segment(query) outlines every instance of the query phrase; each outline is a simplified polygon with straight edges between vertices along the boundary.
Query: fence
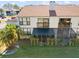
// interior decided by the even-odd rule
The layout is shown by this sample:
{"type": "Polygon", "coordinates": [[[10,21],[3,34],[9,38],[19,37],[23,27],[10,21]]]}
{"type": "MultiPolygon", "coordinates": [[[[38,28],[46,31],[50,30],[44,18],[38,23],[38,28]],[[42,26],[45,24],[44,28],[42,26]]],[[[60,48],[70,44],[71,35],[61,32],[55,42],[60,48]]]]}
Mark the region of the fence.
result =
{"type": "MultiPolygon", "coordinates": [[[[30,36],[30,38],[28,39],[26,38],[26,42],[29,42],[29,43],[26,43],[26,45],[30,45],[30,46],[77,46],[78,47],[79,46],[78,30],[79,28],[74,28],[74,30],[73,29],[71,29],[72,30],[71,32],[73,32],[70,35],[71,38],[69,38],[67,43],[65,43],[66,41],[65,41],[66,39],[63,39],[63,38],[60,39],[58,37],[56,40],[54,37],[47,37],[45,42],[44,42],[42,40],[40,41],[39,37],[30,36]],[[75,34],[77,37],[73,37],[73,35],[72,34],[75,33],[75,34]],[[74,31],[74,30],[76,30],[74,31]],[[27,41],[28,40],[28,41],[27,41]]],[[[42,38],[43,39],[43,38],[42,38]]]]}
{"type": "Polygon", "coordinates": [[[44,43],[41,39],[41,42],[39,38],[37,38],[31,37],[30,41],[29,39],[31,46],[55,46],[56,44],[55,39],[54,38],[50,39],[52,38],[47,38],[47,39],[44,43]]]}
{"type": "Polygon", "coordinates": [[[24,45],[24,43],[28,46],[73,46],[78,47],[79,45],[79,39],[75,38],[77,39],[73,39],[69,40],[70,41],[66,44],[65,45],[62,39],[60,40],[61,39],[57,39],[51,38],[53,39],[49,38],[48,38],[46,42],[39,41],[39,40],[40,39],[36,38],[31,37],[30,39],[24,39],[26,40],[20,42],[23,42],[24,45]]]}

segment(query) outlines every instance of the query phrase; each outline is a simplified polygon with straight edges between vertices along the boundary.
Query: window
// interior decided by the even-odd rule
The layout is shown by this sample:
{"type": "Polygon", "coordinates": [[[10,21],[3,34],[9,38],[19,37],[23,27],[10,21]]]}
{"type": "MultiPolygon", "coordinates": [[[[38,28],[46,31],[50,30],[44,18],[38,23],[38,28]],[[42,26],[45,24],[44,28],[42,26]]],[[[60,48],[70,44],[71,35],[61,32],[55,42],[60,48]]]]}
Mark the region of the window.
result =
{"type": "Polygon", "coordinates": [[[38,21],[37,26],[40,27],[38,28],[43,27],[43,23],[39,22],[38,21]]]}
{"type": "Polygon", "coordinates": [[[48,28],[49,26],[49,19],[47,18],[38,18],[37,27],[40,28],[48,28]]]}
{"type": "Polygon", "coordinates": [[[19,24],[22,25],[23,25],[23,18],[19,18],[19,24]]]}
{"type": "Polygon", "coordinates": [[[43,22],[43,18],[38,18],[38,22],[43,22]]]}
{"type": "Polygon", "coordinates": [[[19,24],[22,25],[30,25],[30,18],[22,18],[24,17],[20,18],[19,24]]]}
{"type": "Polygon", "coordinates": [[[27,34],[31,34],[31,29],[29,28],[27,28],[27,34]]]}
{"type": "Polygon", "coordinates": [[[23,28],[22,30],[28,35],[32,34],[31,33],[31,29],[29,28],[23,28]]]}
{"type": "Polygon", "coordinates": [[[22,31],[25,31],[23,30],[25,29],[21,28],[22,31]]]}
{"type": "Polygon", "coordinates": [[[29,25],[30,25],[30,18],[26,18],[26,24],[29,25]]]}
{"type": "Polygon", "coordinates": [[[48,23],[44,22],[43,25],[43,27],[48,27],[49,26],[48,23]]]}

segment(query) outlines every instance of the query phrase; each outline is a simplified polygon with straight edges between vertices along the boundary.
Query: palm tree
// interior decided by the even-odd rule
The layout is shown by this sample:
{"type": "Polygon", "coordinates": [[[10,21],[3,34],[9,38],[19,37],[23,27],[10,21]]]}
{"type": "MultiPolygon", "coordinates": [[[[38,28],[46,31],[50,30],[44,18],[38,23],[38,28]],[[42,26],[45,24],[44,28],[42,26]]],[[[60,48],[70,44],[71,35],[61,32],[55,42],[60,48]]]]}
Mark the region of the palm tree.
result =
{"type": "Polygon", "coordinates": [[[4,39],[6,41],[4,41],[8,47],[10,47],[14,45],[18,40],[18,36],[15,29],[8,29],[5,34],[4,39]]]}
{"type": "Polygon", "coordinates": [[[15,25],[8,25],[7,24],[6,29],[2,30],[1,34],[2,33],[0,36],[1,38],[0,39],[1,39],[3,43],[5,43],[6,46],[9,47],[13,46],[18,40],[18,36],[16,30],[16,29],[14,26],[15,25]],[[11,28],[13,27],[14,27],[15,28],[11,28]]]}
{"type": "Polygon", "coordinates": [[[5,34],[5,31],[4,30],[0,30],[0,41],[3,41],[3,38],[5,34]]]}
{"type": "Polygon", "coordinates": [[[4,42],[1,44],[5,44],[7,47],[8,48],[14,48],[15,44],[19,41],[20,37],[23,35],[23,31],[18,27],[15,25],[10,24],[8,25],[7,25],[5,29],[1,30],[0,31],[0,41],[4,42]]]}
{"type": "Polygon", "coordinates": [[[20,40],[20,39],[24,34],[24,33],[19,26],[13,25],[14,24],[10,24],[6,26],[6,30],[7,29],[10,31],[6,33],[9,35],[9,36],[6,36],[11,39],[14,39],[13,40],[13,43],[15,43],[20,40]],[[9,37],[12,33],[12,35],[11,38],[9,37]],[[8,34],[9,33],[11,34],[8,34]],[[13,38],[12,37],[13,35],[13,38]]]}

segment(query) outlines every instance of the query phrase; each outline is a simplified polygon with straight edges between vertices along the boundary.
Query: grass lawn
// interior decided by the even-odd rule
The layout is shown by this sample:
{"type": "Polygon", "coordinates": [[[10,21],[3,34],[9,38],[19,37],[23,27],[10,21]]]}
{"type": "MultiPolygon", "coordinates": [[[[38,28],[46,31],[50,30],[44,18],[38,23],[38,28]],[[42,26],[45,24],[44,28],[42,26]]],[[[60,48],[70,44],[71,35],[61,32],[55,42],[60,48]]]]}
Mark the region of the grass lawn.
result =
{"type": "Polygon", "coordinates": [[[11,55],[4,56],[0,56],[2,58],[45,58],[43,57],[48,58],[71,58],[69,57],[74,58],[75,58],[79,57],[79,47],[37,47],[39,46],[34,47],[22,46],[24,47],[20,47],[15,54],[11,55]]]}

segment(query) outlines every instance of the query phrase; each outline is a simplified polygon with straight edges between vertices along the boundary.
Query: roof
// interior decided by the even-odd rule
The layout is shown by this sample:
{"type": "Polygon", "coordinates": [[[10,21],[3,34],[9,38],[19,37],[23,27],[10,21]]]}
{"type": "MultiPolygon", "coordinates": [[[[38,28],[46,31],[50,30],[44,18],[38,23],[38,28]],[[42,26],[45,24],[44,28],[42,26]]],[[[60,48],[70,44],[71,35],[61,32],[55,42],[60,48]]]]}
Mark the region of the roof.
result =
{"type": "Polygon", "coordinates": [[[23,7],[18,15],[19,17],[23,17],[34,16],[79,16],[79,6],[75,5],[56,5],[55,7],[55,11],[49,11],[49,6],[47,5],[34,5],[30,6],[27,6],[23,7]]]}
{"type": "Polygon", "coordinates": [[[27,7],[23,7],[21,11],[19,12],[18,16],[49,16],[49,11],[47,10],[49,10],[48,6],[25,6],[27,7]]]}
{"type": "Polygon", "coordinates": [[[68,6],[64,5],[66,6],[56,6],[55,11],[56,9],[56,15],[59,16],[79,16],[79,6],[73,5],[66,5],[68,6]]]}

